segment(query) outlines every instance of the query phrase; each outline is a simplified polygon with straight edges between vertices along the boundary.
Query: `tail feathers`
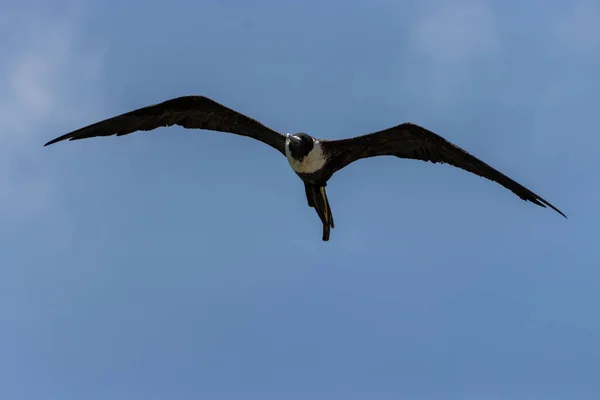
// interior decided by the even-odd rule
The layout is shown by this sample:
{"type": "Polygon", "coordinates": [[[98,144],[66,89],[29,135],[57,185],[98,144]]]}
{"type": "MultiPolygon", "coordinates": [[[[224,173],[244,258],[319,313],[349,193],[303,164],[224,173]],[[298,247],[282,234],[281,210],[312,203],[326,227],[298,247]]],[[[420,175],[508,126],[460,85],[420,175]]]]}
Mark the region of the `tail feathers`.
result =
{"type": "Polygon", "coordinates": [[[315,207],[314,199],[313,190],[312,186],[305,184],[305,190],[308,203],[308,206],[311,207],[315,207]]]}
{"type": "Polygon", "coordinates": [[[322,241],[329,241],[331,227],[334,228],[334,222],[331,210],[326,193],[325,186],[305,185],[308,204],[309,206],[314,208],[323,224],[323,228],[322,241]]]}

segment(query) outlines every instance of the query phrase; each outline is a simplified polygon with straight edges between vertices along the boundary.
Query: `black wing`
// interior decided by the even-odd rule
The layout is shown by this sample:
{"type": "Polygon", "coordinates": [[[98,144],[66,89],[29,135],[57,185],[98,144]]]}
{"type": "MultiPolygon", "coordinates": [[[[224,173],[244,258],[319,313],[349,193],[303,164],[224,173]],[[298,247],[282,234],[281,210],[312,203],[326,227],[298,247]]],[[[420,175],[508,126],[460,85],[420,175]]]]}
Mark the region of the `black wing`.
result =
{"type": "Polygon", "coordinates": [[[259,122],[203,96],[183,96],[141,108],[101,121],[66,134],[48,142],[45,146],[64,140],[78,140],[92,137],[116,135],[120,136],[139,131],[147,131],[162,127],[177,125],[187,128],[192,128],[232,133],[253,138],[263,142],[278,150],[285,155],[285,136],[265,126],[259,122]]]}
{"type": "Polygon", "coordinates": [[[420,126],[410,123],[405,123],[388,129],[369,134],[348,139],[329,141],[323,141],[324,150],[331,155],[328,161],[328,168],[332,174],[358,159],[383,155],[392,155],[402,158],[415,159],[437,163],[446,163],[499,183],[519,196],[523,200],[530,201],[542,207],[548,206],[567,218],[564,214],[554,206],[531,191],[467,152],[436,134],[420,126]]]}

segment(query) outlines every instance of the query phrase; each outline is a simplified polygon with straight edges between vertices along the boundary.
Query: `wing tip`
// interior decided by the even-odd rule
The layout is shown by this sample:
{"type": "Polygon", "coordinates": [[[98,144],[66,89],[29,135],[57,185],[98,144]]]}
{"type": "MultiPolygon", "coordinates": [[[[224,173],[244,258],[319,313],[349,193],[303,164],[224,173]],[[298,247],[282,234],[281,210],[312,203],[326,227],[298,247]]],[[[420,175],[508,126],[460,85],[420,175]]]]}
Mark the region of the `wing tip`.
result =
{"type": "Polygon", "coordinates": [[[64,135],[51,140],[44,144],[43,147],[45,147],[58,142],[68,139],[70,139],[70,135],[68,134],[66,135],[64,135]]]}
{"type": "Polygon", "coordinates": [[[561,215],[566,219],[568,219],[568,217],[561,211],[555,207],[553,206],[550,207],[553,209],[561,215]]]}
{"type": "Polygon", "coordinates": [[[548,206],[549,207],[561,215],[566,219],[568,219],[568,218],[564,213],[547,201],[541,198],[542,197],[538,197],[531,201],[545,208],[548,206]]]}

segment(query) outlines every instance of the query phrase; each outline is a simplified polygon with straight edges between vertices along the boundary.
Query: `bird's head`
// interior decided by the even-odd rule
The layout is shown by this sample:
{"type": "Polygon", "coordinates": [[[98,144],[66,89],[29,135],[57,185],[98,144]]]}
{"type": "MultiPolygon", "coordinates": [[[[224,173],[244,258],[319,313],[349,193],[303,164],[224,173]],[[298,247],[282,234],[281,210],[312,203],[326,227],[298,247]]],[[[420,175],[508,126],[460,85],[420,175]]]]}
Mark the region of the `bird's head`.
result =
{"type": "Polygon", "coordinates": [[[303,133],[298,133],[293,135],[287,133],[286,143],[286,147],[288,148],[291,155],[294,159],[301,160],[310,153],[314,146],[314,139],[310,135],[303,133]]]}

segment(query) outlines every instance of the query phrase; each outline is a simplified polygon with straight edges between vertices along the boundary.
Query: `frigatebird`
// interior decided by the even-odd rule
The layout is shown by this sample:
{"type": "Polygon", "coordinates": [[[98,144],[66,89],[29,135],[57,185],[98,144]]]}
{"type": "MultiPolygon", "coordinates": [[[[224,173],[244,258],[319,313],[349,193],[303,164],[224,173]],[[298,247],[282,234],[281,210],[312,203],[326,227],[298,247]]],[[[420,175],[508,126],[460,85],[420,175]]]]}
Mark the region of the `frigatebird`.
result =
{"type": "Polygon", "coordinates": [[[326,191],[327,182],[335,173],[351,163],[360,159],[378,156],[395,156],[401,158],[421,160],[436,163],[446,163],[496,182],[513,192],[522,199],[543,207],[549,206],[566,218],[565,214],[533,192],[439,135],[417,124],[406,122],[387,129],[355,137],[337,140],[318,139],[305,133],[282,134],[249,117],[204,96],[191,95],[174,98],[112,117],[76,130],[49,141],[45,146],[64,140],[78,140],[92,137],[122,135],[176,125],[186,128],[226,132],[256,139],[274,148],[286,157],[291,167],[304,183],[308,205],[314,208],[323,225],[322,240],[328,242],[334,222],[326,191]]]}

